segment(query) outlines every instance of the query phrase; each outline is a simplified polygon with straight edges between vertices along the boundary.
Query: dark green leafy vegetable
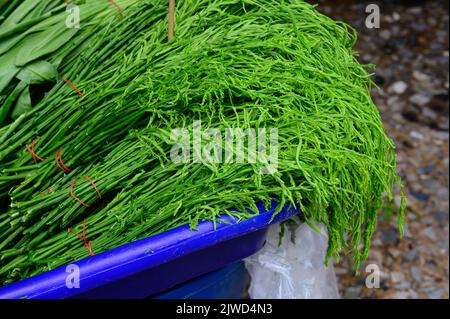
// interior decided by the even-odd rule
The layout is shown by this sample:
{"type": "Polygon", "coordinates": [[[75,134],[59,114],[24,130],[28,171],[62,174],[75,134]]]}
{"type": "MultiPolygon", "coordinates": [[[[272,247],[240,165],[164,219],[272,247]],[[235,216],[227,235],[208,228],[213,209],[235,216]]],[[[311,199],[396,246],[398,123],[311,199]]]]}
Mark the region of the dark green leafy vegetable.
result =
{"type": "MultiPolygon", "coordinates": [[[[57,78],[57,73],[49,70],[49,63],[55,71],[65,58],[74,59],[76,55],[69,56],[76,51],[81,41],[86,40],[94,33],[101,22],[107,17],[113,15],[118,19],[120,16],[109,1],[101,1],[95,0],[79,1],[80,20],[82,28],[69,28],[66,24],[68,14],[65,10],[67,6],[60,1],[48,0],[25,0],[11,12],[0,25],[0,96],[5,96],[9,102],[13,97],[17,98],[17,91],[12,88],[16,84],[15,77],[20,78],[17,74],[25,69],[44,66],[47,70],[45,75],[51,75],[51,78],[41,76],[39,84],[48,81],[54,82],[57,78]]],[[[4,115],[0,119],[0,126],[5,124],[8,117],[15,118],[11,114],[21,114],[16,110],[11,110],[2,104],[0,98],[0,112],[4,115]]],[[[135,0],[120,0],[120,5],[125,8],[137,1],[135,0]]],[[[13,103],[23,103],[14,100],[13,103]]]]}

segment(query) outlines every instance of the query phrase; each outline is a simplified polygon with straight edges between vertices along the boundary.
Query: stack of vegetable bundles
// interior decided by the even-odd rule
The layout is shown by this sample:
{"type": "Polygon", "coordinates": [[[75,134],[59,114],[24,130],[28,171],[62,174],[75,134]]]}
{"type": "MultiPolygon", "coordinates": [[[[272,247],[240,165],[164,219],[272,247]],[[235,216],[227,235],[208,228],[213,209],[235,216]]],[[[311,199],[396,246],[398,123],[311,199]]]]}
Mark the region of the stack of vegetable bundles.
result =
{"type": "MultiPolygon", "coordinates": [[[[328,257],[337,256],[342,251],[353,254],[356,266],[367,257],[379,210],[386,196],[391,200],[394,183],[401,183],[396,172],[394,145],[385,133],[379,114],[370,97],[371,76],[356,60],[352,48],[356,39],[354,30],[317,12],[313,6],[301,0],[186,0],[177,2],[175,12],[175,37],[168,42],[168,0],[86,0],[76,6],[81,16],[79,29],[66,27],[68,12],[55,1],[0,1],[0,203],[0,282],[7,284],[184,224],[190,224],[194,229],[199,220],[217,220],[221,214],[230,214],[244,220],[252,215],[246,208],[257,210],[254,202],[263,201],[267,206],[275,198],[280,208],[289,204],[301,208],[301,218],[307,223],[322,223],[327,226],[329,235],[328,257]],[[182,129],[189,137],[194,134],[196,122],[203,130],[223,131],[231,129],[277,129],[277,168],[263,174],[264,162],[173,160],[173,132],[182,129]],[[81,233],[84,226],[90,243],[89,252],[81,240],[67,229],[81,233]]],[[[399,213],[400,230],[403,222],[403,204],[399,213]]]]}

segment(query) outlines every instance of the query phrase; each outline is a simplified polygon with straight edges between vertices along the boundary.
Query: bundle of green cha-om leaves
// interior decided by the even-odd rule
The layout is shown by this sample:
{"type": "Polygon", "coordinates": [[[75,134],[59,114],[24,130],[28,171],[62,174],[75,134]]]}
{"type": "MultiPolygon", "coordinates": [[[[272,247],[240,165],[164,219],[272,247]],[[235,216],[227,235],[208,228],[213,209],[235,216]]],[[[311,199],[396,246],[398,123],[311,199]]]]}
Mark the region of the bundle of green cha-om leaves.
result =
{"type": "MultiPolygon", "coordinates": [[[[370,98],[370,77],[355,59],[352,47],[356,39],[353,30],[320,14],[310,5],[302,1],[244,0],[215,1],[207,0],[187,0],[176,4],[176,37],[167,42],[167,1],[139,1],[125,10],[125,19],[102,22],[109,33],[93,33],[89,40],[97,45],[80,50],[84,60],[66,64],[67,74],[83,96],[64,83],[58,83],[37,106],[0,130],[0,199],[10,201],[10,208],[0,212],[0,277],[3,283],[13,282],[88,256],[88,251],[81,240],[66,230],[80,231],[84,220],[92,251],[96,253],[188,223],[194,227],[199,220],[213,220],[226,213],[242,218],[251,216],[244,208],[255,208],[255,201],[261,200],[267,204],[276,196],[280,208],[286,204],[300,206],[303,220],[326,224],[329,234],[328,258],[343,250],[354,253],[356,265],[366,258],[384,196],[391,197],[393,184],[400,181],[396,173],[394,146],[385,133],[377,110],[370,98]],[[203,130],[276,128],[278,132],[278,150],[277,169],[269,174],[261,174],[262,163],[206,162],[174,162],[170,156],[174,142],[170,135],[173,129],[185,129],[192,137],[195,123],[201,123],[203,130]],[[32,152],[23,146],[34,141],[32,152]]],[[[403,206],[399,214],[400,228],[403,221],[403,206]]]]}

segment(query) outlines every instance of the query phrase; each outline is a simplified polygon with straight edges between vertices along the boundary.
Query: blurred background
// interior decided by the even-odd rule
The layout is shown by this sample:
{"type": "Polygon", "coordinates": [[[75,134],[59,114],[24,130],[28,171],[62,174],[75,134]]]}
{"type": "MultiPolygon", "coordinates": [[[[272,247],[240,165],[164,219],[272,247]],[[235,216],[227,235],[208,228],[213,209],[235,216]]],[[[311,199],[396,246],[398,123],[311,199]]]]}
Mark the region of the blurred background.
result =
{"type": "Polygon", "coordinates": [[[389,219],[389,215],[398,209],[399,195],[393,208],[387,205],[380,219],[369,259],[362,267],[360,275],[355,275],[351,262],[346,257],[335,263],[341,297],[349,298],[449,298],[449,104],[448,100],[449,78],[448,72],[449,56],[448,46],[449,10],[448,1],[428,0],[419,1],[407,0],[362,1],[342,0],[309,0],[318,5],[318,10],[334,19],[341,20],[353,26],[358,32],[357,48],[360,63],[376,63],[374,79],[380,88],[373,90],[373,98],[380,111],[386,130],[397,146],[398,168],[406,187],[408,202],[404,238],[399,238],[395,218],[389,219]],[[376,264],[380,271],[380,289],[370,289],[365,286],[366,277],[365,268],[367,264],[376,264]],[[380,11],[380,27],[369,29],[366,25],[366,9],[369,4],[378,4],[380,11]]]}

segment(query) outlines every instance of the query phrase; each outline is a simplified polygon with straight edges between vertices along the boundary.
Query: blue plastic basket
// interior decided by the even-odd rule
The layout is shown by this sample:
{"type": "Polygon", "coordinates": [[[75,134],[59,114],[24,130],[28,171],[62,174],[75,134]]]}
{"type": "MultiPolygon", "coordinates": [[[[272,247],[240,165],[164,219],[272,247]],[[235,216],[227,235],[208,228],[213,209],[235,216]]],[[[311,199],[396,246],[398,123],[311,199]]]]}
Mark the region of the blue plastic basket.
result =
{"type": "Polygon", "coordinates": [[[158,299],[239,299],[246,296],[245,289],[249,279],[249,275],[245,267],[245,263],[243,261],[239,261],[213,272],[206,274],[182,284],[167,291],[152,297],[158,299]]]}
{"type": "Polygon", "coordinates": [[[264,245],[268,226],[280,222],[298,214],[298,210],[291,207],[284,207],[281,212],[273,216],[276,205],[275,201],[269,211],[259,204],[260,213],[246,220],[239,221],[227,215],[221,217],[222,222],[217,223],[215,230],[212,222],[200,222],[196,231],[189,229],[188,224],[151,237],[133,242],[94,256],[86,258],[75,263],[79,267],[80,273],[79,289],[66,287],[66,279],[69,274],[65,265],[48,272],[0,288],[0,299],[15,299],[19,298],[36,299],[85,298],[143,298],[156,295],[192,279],[219,269],[254,254],[264,245]]]}

